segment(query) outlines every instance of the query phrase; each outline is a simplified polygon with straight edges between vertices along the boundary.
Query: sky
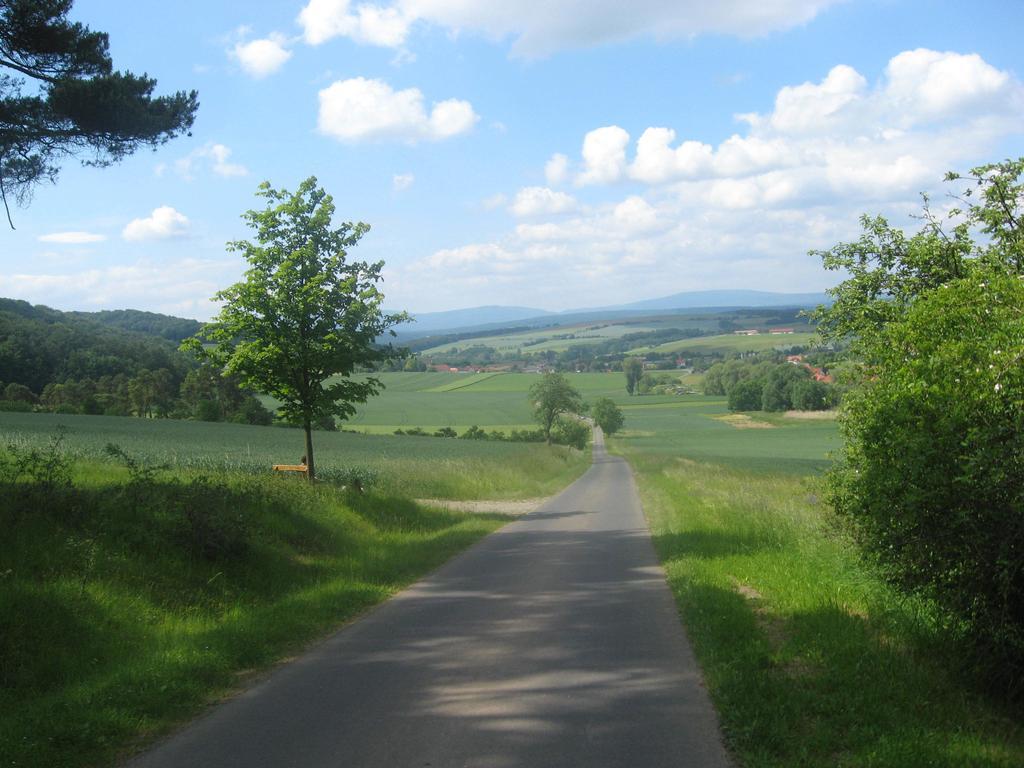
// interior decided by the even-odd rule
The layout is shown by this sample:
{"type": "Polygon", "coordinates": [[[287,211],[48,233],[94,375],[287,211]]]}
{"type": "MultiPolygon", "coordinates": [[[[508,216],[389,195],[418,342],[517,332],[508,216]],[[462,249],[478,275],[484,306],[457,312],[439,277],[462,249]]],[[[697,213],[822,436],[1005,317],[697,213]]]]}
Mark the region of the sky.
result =
{"type": "Polygon", "coordinates": [[[1024,154],[1024,3],[1019,0],[637,0],[375,0],[178,1],[171,3],[76,0],[71,17],[109,34],[114,68],[155,76],[159,93],[198,89],[200,108],[191,134],[102,170],[66,161],[56,184],[39,186],[27,207],[11,209],[16,229],[0,231],[0,295],[66,310],[141,309],[206,320],[217,311],[212,295],[243,277],[246,263],[225,244],[252,236],[240,215],[264,204],[254,193],[262,181],[290,191],[311,174],[334,199],[337,221],[364,221],[372,228],[348,257],[385,263],[383,289],[389,309],[426,312],[495,304],[556,310],[623,303],[694,290],[730,288],[809,293],[839,282],[810,251],[857,238],[861,214],[885,215],[896,225],[916,230],[923,191],[940,214],[952,204],[944,173],[1024,154]]]}

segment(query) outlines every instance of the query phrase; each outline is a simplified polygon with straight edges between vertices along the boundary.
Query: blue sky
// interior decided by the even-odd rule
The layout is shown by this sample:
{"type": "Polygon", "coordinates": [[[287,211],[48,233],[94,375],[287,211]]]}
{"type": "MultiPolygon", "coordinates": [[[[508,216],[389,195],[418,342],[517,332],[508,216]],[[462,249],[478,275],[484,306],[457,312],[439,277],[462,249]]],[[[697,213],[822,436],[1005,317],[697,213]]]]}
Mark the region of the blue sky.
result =
{"type": "Polygon", "coordinates": [[[245,266],[224,244],[249,235],[239,215],[260,203],[253,193],[263,179],[290,190],[311,174],[333,195],[340,220],[363,220],[373,227],[351,256],[387,262],[384,292],[391,308],[422,312],[489,304],[518,304],[554,310],[641,300],[680,291],[724,288],[812,292],[837,282],[808,251],[856,237],[860,213],[882,213],[911,228],[921,191],[933,191],[937,208],[945,207],[942,173],[1024,153],[1024,69],[1019,43],[1024,4],[1016,0],[902,2],[898,0],[636,0],[630,4],[612,0],[382,0],[364,4],[342,0],[144,3],[77,0],[73,17],[109,34],[115,67],[156,76],[160,92],[196,88],[202,101],[192,135],[102,171],[67,161],[56,185],[39,187],[29,207],[12,210],[17,230],[0,233],[0,294],[66,309],[140,308],[206,319],[216,310],[211,294],[240,278],[245,266]]]}

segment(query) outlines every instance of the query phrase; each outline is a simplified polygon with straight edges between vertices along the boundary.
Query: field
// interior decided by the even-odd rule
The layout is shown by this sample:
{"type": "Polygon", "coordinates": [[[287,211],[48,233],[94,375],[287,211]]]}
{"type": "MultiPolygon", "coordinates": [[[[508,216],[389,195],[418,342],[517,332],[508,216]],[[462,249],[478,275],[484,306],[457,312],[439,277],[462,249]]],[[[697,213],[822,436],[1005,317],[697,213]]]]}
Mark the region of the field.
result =
{"type": "Polygon", "coordinates": [[[760,352],[778,349],[785,349],[795,346],[805,346],[813,344],[817,334],[806,332],[797,332],[792,334],[781,334],[775,335],[762,333],[752,336],[725,334],[677,340],[654,346],[640,346],[630,350],[631,354],[643,355],[650,352],[667,353],[676,353],[686,351],[701,353],[760,352]]]}
{"type": "MultiPolygon", "coordinates": [[[[425,498],[514,498],[542,496],[561,488],[586,468],[586,457],[557,446],[335,432],[317,432],[314,437],[318,467],[324,473],[355,468],[376,477],[376,486],[390,493],[425,498]]],[[[196,471],[239,471],[250,474],[268,473],[272,463],[297,463],[304,451],[302,431],[287,428],[119,417],[0,413],[0,445],[42,446],[51,441],[59,426],[66,427],[65,447],[75,457],[90,460],[103,459],[105,446],[111,442],[133,457],[151,464],[196,471]]]]}
{"type": "MultiPolygon", "coordinates": [[[[695,329],[709,334],[721,329],[720,320],[726,318],[735,324],[765,329],[765,315],[738,313],[717,313],[642,318],[630,323],[626,321],[569,325],[532,329],[511,333],[502,333],[448,342],[420,351],[421,356],[441,355],[476,346],[487,347],[504,354],[513,353],[562,352],[579,345],[591,345],[630,334],[673,329],[695,329]]],[[[773,348],[777,345],[788,346],[805,343],[814,334],[804,333],[770,336],[766,334],[748,337],[736,336],[730,334],[679,340],[653,347],[638,347],[638,350],[648,351],[653,350],[671,352],[681,349],[705,349],[717,351],[759,351],[773,348]],[[702,346],[692,347],[693,342],[714,338],[702,346]]],[[[797,325],[792,321],[783,322],[772,320],[771,327],[788,327],[797,325]]]]}

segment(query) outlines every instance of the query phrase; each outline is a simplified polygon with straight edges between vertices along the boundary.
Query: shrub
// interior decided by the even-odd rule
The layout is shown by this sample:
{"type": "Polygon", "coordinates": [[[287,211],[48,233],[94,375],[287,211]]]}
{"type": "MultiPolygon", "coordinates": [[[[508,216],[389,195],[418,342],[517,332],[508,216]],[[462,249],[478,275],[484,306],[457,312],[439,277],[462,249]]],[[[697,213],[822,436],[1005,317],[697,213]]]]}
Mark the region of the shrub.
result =
{"type": "Polygon", "coordinates": [[[762,404],[763,385],[759,380],[749,379],[744,379],[738,381],[730,387],[727,394],[728,400],[728,410],[733,411],[750,411],[760,409],[762,404]]]}
{"type": "Polygon", "coordinates": [[[551,433],[555,443],[573,447],[582,451],[586,446],[591,434],[591,429],[587,424],[576,419],[560,417],[551,433]]]}
{"type": "Polygon", "coordinates": [[[624,421],[624,416],[622,412],[610,398],[599,398],[595,403],[593,409],[593,419],[606,435],[611,435],[623,427],[624,421]]]}
{"type": "Polygon", "coordinates": [[[209,560],[219,560],[239,557],[247,551],[249,531],[246,518],[240,509],[243,505],[222,485],[215,484],[205,477],[198,477],[188,484],[180,486],[178,494],[178,503],[181,514],[183,540],[194,557],[209,560]]]}
{"type": "Polygon", "coordinates": [[[965,631],[997,673],[999,681],[1019,694],[1024,693],[1024,367],[1020,362],[1024,357],[1024,285],[1018,277],[973,277],[951,282],[917,300],[901,321],[889,324],[873,348],[877,357],[869,384],[850,395],[842,428],[846,439],[841,461],[830,475],[831,500],[838,511],[852,521],[862,546],[874,556],[893,582],[934,599],[965,631]]]}

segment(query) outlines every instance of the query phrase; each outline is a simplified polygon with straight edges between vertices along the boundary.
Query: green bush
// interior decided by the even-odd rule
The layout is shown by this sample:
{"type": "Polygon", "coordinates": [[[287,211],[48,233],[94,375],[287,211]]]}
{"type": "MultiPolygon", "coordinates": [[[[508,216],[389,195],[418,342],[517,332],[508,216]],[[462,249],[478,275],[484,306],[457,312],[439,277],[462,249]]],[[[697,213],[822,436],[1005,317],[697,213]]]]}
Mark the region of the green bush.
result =
{"type": "Polygon", "coordinates": [[[916,300],[900,322],[890,322],[873,348],[877,357],[868,386],[850,395],[842,427],[846,439],[841,461],[831,474],[831,499],[837,510],[853,522],[861,542],[895,583],[933,598],[978,647],[984,660],[996,667],[1001,683],[1024,693],[1024,364],[1024,285],[1017,276],[981,276],[952,281],[916,300]]]}
{"type": "Polygon", "coordinates": [[[621,429],[624,423],[625,418],[622,412],[610,398],[600,398],[594,403],[593,410],[593,419],[606,435],[611,435],[621,429]]]}
{"type": "Polygon", "coordinates": [[[554,442],[558,444],[570,446],[582,451],[586,446],[591,434],[591,429],[586,423],[569,417],[560,417],[556,422],[552,435],[554,442]]]}
{"type": "Polygon", "coordinates": [[[759,410],[762,404],[763,390],[763,385],[760,380],[744,379],[738,381],[730,387],[727,394],[728,400],[728,410],[733,411],[748,411],[759,410]]]}

